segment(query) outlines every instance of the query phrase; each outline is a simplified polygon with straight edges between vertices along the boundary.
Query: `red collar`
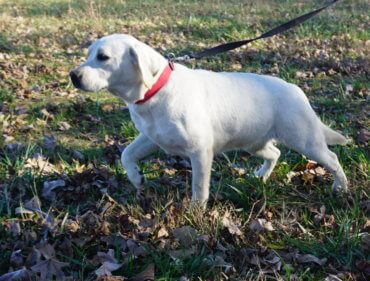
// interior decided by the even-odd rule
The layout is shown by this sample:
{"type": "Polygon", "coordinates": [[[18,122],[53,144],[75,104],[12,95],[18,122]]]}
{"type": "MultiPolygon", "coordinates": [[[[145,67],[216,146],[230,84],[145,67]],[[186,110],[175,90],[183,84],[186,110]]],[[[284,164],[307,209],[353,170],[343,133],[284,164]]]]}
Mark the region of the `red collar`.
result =
{"type": "Polygon", "coordinates": [[[149,90],[145,93],[144,98],[135,102],[135,104],[141,104],[145,102],[151,98],[153,96],[165,85],[169,78],[172,71],[173,71],[174,67],[172,63],[170,61],[168,64],[161,74],[158,79],[149,90]]]}

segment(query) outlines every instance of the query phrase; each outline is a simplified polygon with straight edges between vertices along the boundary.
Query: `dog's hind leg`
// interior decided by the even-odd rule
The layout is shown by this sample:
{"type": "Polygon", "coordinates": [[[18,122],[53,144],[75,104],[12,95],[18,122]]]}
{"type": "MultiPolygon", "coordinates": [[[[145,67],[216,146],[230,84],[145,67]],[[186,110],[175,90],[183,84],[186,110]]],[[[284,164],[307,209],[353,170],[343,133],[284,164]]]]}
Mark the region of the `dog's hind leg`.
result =
{"type": "Polygon", "coordinates": [[[258,177],[262,178],[262,179],[264,183],[268,179],[272,172],[276,164],[278,159],[280,156],[280,150],[276,147],[275,146],[272,141],[270,141],[266,143],[266,144],[263,148],[257,151],[253,152],[253,155],[258,156],[264,159],[264,162],[262,166],[256,171],[255,172],[255,176],[258,177]]]}
{"type": "Polygon", "coordinates": [[[304,154],[311,159],[321,164],[326,168],[333,174],[334,180],[332,187],[332,191],[348,191],[348,182],[345,174],[339,162],[336,154],[329,150],[329,149],[325,143],[320,145],[313,145],[309,147],[308,151],[304,151],[303,154],[304,154]]]}
{"type": "Polygon", "coordinates": [[[348,182],[343,170],[339,162],[336,154],[329,150],[327,145],[325,133],[320,132],[320,127],[314,127],[308,131],[314,132],[310,134],[304,134],[304,138],[299,134],[292,135],[290,139],[286,139],[284,143],[289,147],[315,161],[319,163],[325,167],[329,171],[333,174],[334,180],[332,187],[332,190],[339,191],[347,191],[348,187],[348,182]]]}
{"type": "Polygon", "coordinates": [[[144,178],[139,169],[137,162],[157,150],[158,146],[155,144],[147,137],[143,134],[140,134],[132,143],[128,145],[122,153],[121,157],[121,161],[122,165],[126,171],[128,177],[130,181],[135,187],[139,192],[142,188],[143,182],[144,182],[144,178]]]}

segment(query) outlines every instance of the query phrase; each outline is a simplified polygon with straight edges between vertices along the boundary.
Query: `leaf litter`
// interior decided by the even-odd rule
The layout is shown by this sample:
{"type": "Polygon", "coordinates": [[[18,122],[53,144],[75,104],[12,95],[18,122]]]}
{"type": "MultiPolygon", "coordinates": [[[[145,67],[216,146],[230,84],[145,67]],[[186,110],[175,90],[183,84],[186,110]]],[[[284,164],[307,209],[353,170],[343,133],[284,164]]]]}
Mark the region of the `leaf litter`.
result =
{"type": "MultiPolygon", "coordinates": [[[[9,214],[15,214],[16,218],[5,218],[1,223],[9,237],[0,244],[1,251],[9,253],[7,261],[3,264],[14,267],[1,271],[0,280],[29,279],[36,274],[41,278],[63,279],[69,274],[74,275],[80,268],[71,261],[81,259],[75,248],[82,247],[87,253],[82,257],[90,261],[101,252],[104,261],[123,266],[115,270],[108,266],[102,272],[111,272],[111,276],[102,273],[96,280],[123,280],[128,278],[112,274],[121,274],[127,263],[134,260],[135,272],[145,270],[143,274],[134,275],[133,280],[155,280],[156,267],[151,265],[147,267],[150,254],[164,251],[175,264],[189,257],[203,257],[205,272],[211,268],[215,271],[221,270],[223,278],[232,278],[247,268],[254,268],[255,272],[282,273],[286,265],[296,273],[330,266],[324,257],[300,252],[284,245],[278,250],[268,249],[269,239],[275,240],[283,229],[277,218],[257,216],[252,212],[248,228],[242,215],[233,215],[231,206],[229,213],[218,211],[214,208],[203,214],[199,222],[195,219],[190,224],[186,204],[170,192],[174,203],[158,209],[158,204],[165,200],[159,194],[147,193],[150,204],[132,203],[129,184],[120,174],[105,166],[105,159],[109,165],[115,164],[127,140],[117,141],[108,136],[105,140],[104,159],[89,167],[90,156],[78,148],[69,151],[76,162],[82,165],[71,175],[54,159],[48,158],[49,153],[36,153],[26,159],[18,178],[6,175],[5,184],[1,184],[1,197],[9,196],[9,214]],[[35,184],[25,180],[28,171],[37,176],[35,184]],[[38,190],[30,192],[28,187],[36,184],[38,190]],[[109,194],[116,202],[112,203],[103,194],[109,194]]],[[[94,127],[100,122],[104,122],[104,116],[82,111],[86,104],[79,101],[75,90],[67,86],[68,69],[77,63],[76,55],[79,51],[81,42],[89,42],[101,36],[102,32],[93,32],[91,27],[72,32],[64,25],[49,33],[38,33],[25,16],[15,16],[0,24],[15,32],[8,44],[0,40],[0,87],[10,91],[16,100],[17,108],[8,102],[0,104],[1,144],[5,139],[7,153],[22,155],[17,143],[20,137],[41,134],[40,145],[50,153],[58,153],[63,143],[60,137],[73,133],[76,128],[72,118],[57,122],[56,116],[61,113],[58,101],[42,106],[35,122],[31,121],[32,107],[27,106],[41,101],[44,93],[51,93],[51,99],[76,100],[69,113],[77,112],[82,114],[80,119],[94,127]],[[24,47],[42,47],[43,53],[33,50],[28,54],[19,51],[24,47]],[[48,126],[54,122],[57,130],[53,133],[48,126]],[[73,33],[76,38],[71,40],[66,34],[73,33]],[[64,63],[67,56],[70,63],[64,63]],[[50,60],[54,66],[47,65],[50,60]]],[[[296,79],[313,98],[326,95],[328,99],[336,98],[334,94],[342,83],[344,99],[352,105],[363,105],[369,95],[368,86],[351,81],[353,76],[368,75],[367,42],[336,33],[331,39],[288,37],[266,41],[263,46],[266,52],[255,46],[230,54],[232,64],[223,66],[238,69],[244,69],[245,62],[255,62],[256,56],[260,54],[261,69],[256,70],[263,73],[284,74],[284,68],[288,58],[293,69],[291,79],[296,79]],[[314,84],[316,79],[325,85],[329,80],[337,81],[344,81],[322,93],[314,84]]],[[[160,184],[177,187],[189,180],[190,166],[187,159],[172,157],[163,161],[149,160],[157,163],[163,178],[160,184]]],[[[306,162],[287,176],[295,186],[312,185],[327,181],[329,175],[325,169],[315,163],[306,162]]],[[[313,225],[302,224],[311,231],[323,226],[336,230],[336,222],[327,207],[307,202],[308,214],[312,216],[313,225]]],[[[188,40],[191,32],[183,33],[181,23],[174,21],[176,29],[180,31],[176,40],[168,36],[165,26],[144,38],[162,50],[164,45],[173,47],[188,40]]],[[[356,145],[363,147],[368,146],[368,133],[365,115],[356,107],[345,109],[354,116],[349,120],[357,129],[354,135],[356,145]]],[[[248,171],[242,162],[230,166],[231,173],[238,178],[246,178],[248,171]]],[[[368,263],[364,259],[355,261],[352,269],[357,274],[367,275],[368,263]]],[[[370,243],[365,224],[361,233],[360,246],[364,253],[368,252],[370,243]]],[[[138,34],[137,28],[144,30],[150,25],[143,21],[123,28],[138,34]]],[[[101,112],[113,113],[119,106],[110,103],[101,105],[101,112]]],[[[342,111],[331,108],[325,112],[318,106],[319,113],[340,115],[342,111]]],[[[361,212],[368,212],[368,200],[365,195],[361,200],[361,212]]],[[[358,17],[358,28],[365,29],[368,18],[358,17]]],[[[90,264],[89,271],[96,272],[105,262],[90,264]]],[[[328,276],[327,280],[336,280],[341,277],[337,273],[328,276]]],[[[23,9],[14,8],[13,14],[23,13],[23,9]]],[[[186,196],[185,188],[179,190],[181,196],[186,196]]],[[[255,199],[254,191],[250,194],[251,200],[255,199]]],[[[189,23],[188,30],[196,28],[189,23]]],[[[97,133],[91,129],[88,134],[97,133]]],[[[241,206],[250,206],[248,202],[241,206]]]]}

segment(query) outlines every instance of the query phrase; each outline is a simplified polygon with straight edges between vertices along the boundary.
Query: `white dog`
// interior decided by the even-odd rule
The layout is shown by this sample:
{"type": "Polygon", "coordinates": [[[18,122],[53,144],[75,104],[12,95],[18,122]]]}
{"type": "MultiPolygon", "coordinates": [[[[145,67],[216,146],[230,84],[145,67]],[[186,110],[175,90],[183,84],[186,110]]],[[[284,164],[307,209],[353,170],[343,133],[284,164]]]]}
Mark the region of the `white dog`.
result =
{"type": "Polygon", "coordinates": [[[94,92],[106,88],[112,93],[120,97],[127,103],[133,121],[140,134],[122,153],[121,160],[130,181],[139,191],[142,187],[143,178],[137,165],[138,161],[160,148],[168,153],[188,157],[192,166],[192,200],[203,203],[208,200],[211,168],[214,155],[221,152],[236,149],[241,149],[264,159],[263,166],[255,173],[265,181],[269,177],[280,155],[279,149],[274,145],[275,141],[279,141],[288,147],[320,163],[334,174],[333,189],[347,191],[347,179],[335,154],[328,149],[328,145],[345,144],[348,140],[322,123],[316,115],[303,91],[298,87],[275,77],[246,73],[219,73],[203,70],[194,70],[180,64],[170,65],[164,57],[147,45],[128,35],[115,34],[99,39],[90,46],[86,62],[69,73],[73,84],[80,89],[94,92]]]}

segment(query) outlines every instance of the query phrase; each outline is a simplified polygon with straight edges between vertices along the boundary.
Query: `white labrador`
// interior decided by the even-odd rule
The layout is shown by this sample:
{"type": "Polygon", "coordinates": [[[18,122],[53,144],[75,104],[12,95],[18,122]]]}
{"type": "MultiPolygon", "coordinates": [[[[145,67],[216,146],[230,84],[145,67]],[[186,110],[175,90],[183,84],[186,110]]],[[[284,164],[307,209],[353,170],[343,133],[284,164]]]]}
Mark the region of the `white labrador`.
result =
{"type": "Polygon", "coordinates": [[[169,63],[165,58],[149,46],[128,35],[114,34],[100,39],[90,46],[87,61],[71,72],[71,79],[76,87],[86,91],[97,91],[106,88],[112,93],[120,97],[127,103],[133,121],[140,134],[123,152],[121,159],[130,181],[139,191],[142,187],[143,178],[137,165],[138,161],[160,148],[168,153],[188,157],[191,162],[193,172],[192,187],[192,200],[204,203],[208,198],[212,162],[215,154],[234,149],[241,149],[264,159],[263,166],[255,173],[265,181],[269,177],[280,155],[279,149],[274,145],[275,141],[279,141],[288,147],[320,163],[334,174],[333,189],[347,191],[347,179],[335,154],[328,149],[328,145],[345,144],[348,140],[322,123],[313,110],[301,88],[275,77],[246,73],[219,73],[203,70],[192,70],[181,64],[176,64],[168,80],[154,96],[142,103],[136,104],[155,83],[169,63]]]}

